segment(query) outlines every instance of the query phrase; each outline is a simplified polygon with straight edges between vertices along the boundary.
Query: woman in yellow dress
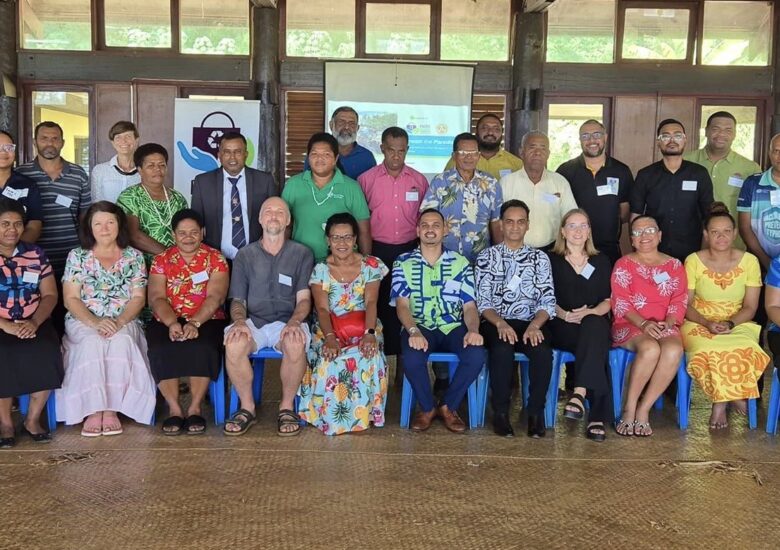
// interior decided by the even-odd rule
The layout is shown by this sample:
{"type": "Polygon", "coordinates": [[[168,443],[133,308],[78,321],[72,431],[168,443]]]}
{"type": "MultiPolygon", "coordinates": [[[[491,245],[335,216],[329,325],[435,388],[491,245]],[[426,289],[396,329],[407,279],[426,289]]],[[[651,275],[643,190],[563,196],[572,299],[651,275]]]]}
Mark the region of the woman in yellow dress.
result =
{"type": "Polygon", "coordinates": [[[685,262],[689,292],[689,302],[682,334],[687,360],[687,370],[713,402],[712,412],[709,423],[711,429],[727,428],[727,408],[729,401],[738,413],[746,414],[746,399],[759,397],[757,382],[770,360],[759,344],[760,326],[751,321],[758,307],[761,284],[761,274],[758,260],[754,255],[732,247],[736,232],[735,221],[724,204],[716,201],[705,221],[704,236],[708,247],[688,256],[685,262]]]}

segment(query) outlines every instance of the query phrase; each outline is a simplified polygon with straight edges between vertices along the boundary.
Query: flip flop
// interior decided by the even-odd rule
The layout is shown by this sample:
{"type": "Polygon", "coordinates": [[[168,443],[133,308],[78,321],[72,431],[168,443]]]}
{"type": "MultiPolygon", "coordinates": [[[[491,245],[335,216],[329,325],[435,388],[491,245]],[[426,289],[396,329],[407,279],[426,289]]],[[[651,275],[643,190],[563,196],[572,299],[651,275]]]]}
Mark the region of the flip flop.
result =
{"type": "Polygon", "coordinates": [[[185,420],[182,427],[184,432],[188,435],[201,435],[205,433],[207,424],[205,418],[199,415],[190,415],[185,420]]]}
{"type": "Polygon", "coordinates": [[[164,435],[169,436],[177,436],[182,434],[184,427],[185,423],[185,419],[179,416],[171,416],[164,421],[161,428],[164,435]]]}
{"type": "Polygon", "coordinates": [[[624,421],[621,417],[618,421],[615,427],[617,433],[622,436],[629,437],[634,435],[634,427],[637,423],[635,421],[631,422],[624,421]]]}
{"type": "Polygon", "coordinates": [[[102,428],[98,428],[98,431],[90,431],[83,427],[81,431],[81,436],[86,437],[99,437],[103,435],[102,428]]]}
{"type": "Polygon", "coordinates": [[[634,436],[641,437],[649,437],[653,435],[652,428],[649,421],[644,423],[638,422],[635,421],[634,426],[634,436]],[[650,433],[645,433],[647,429],[650,433]]]}

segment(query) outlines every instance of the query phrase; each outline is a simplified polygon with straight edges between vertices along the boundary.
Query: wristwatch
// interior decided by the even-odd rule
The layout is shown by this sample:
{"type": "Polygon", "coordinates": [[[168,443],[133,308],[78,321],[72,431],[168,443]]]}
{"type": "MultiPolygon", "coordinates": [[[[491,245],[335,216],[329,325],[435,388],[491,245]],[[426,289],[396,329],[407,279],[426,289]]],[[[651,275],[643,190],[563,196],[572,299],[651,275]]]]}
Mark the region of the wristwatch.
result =
{"type": "Polygon", "coordinates": [[[370,328],[365,330],[364,335],[374,335],[376,334],[376,330],[374,328],[370,328]]]}
{"type": "Polygon", "coordinates": [[[414,335],[420,333],[420,331],[416,326],[412,326],[414,327],[409,328],[407,332],[411,335],[414,335]]]}
{"type": "Polygon", "coordinates": [[[200,322],[196,320],[192,319],[188,321],[188,324],[191,324],[197,328],[195,329],[199,329],[201,326],[201,322],[200,322]]]}

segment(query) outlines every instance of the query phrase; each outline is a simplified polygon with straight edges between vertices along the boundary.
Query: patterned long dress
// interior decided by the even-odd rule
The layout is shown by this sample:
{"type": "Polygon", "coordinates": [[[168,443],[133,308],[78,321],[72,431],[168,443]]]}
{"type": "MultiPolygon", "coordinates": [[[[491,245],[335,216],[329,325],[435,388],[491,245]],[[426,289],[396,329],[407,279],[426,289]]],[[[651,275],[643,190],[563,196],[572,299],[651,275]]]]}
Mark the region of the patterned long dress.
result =
{"type": "MultiPolygon", "coordinates": [[[[365,359],[360,352],[357,339],[341,351],[333,361],[322,358],[324,335],[317,319],[315,319],[312,332],[312,342],[309,352],[309,364],[313,366],[307,370],[299,390],[300,400],[299,411],[300,417],[327,435],[334,435],[365,430],[373,423],[376,427],[384,426],[384,412],[387,395],[387,376],[385,356],[383,350],[382,328],[378,318],[376,330],[378,349],[374,356],[365,359]]],[[[323,290],[328,293],[330,311],[337,316],[365,309],[364,294],[367,283],[381,280],[388,272],[388,268],[375,256],[364,257],[359,275],[350,283],[341,283],[331,277],[327,264],[323,262],[316,264],[309,284],[322,285],[323,290]]]]}
{"type": "MultiPolygon", "coordinates": [[[[758,343],[761,328],[757,323],[749,322],[738,324],[730,334],[713,335],[706,327],[687,320],[682,327],[682,335],[688,363],[687,370],[713,402],[722,402],[759,397],[757,382],[770,360],[758,343]]],[[[694,291],[693,307],[709,321],[725,321],[741,309],[747,287],[761,287],[761,276],[759,263],[756,257],[746,252],[736,266],[726,273],[715,272],[706,267],[696,252],[685,260],[689,289],[694,291]]]]}

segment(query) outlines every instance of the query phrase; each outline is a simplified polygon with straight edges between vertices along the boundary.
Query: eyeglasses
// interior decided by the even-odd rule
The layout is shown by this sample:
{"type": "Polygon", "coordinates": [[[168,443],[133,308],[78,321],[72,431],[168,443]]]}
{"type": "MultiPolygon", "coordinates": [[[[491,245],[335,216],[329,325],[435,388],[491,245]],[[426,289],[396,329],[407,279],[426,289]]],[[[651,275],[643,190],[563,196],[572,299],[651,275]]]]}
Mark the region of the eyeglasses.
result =
{"type": "Polygon", "coordinates": [[[333,235],[329,236],[330,240],[337,243],[342,242],[348,242],[352,241],[355,237],[355,235],[351,234],[347,235],[333,235]]]}
{"type": "Polygon", "coordinates": [[[458,150],[457,149],[456,154],[462,157],[473,157],[479,155],[479,150],[458,150]]]}
{"type": "Polygon", "coordinates": [[[641,229],[631,230],[631,237],[640,237],[644,235],[654,235],[659,232],[659,228],[655,227],[648,227],[641,229]]]}
{"type": "Polygon", "coordinates": [[[0,144],[0,152],[9,153],[14,153],[16,149],[16,145],[14,144],[0,144]]]}
{"type": "Polygon", "coordinates": [[[579,230],[586,231],[590,228],[590,224],[588,223],[582,223],[578,224],[574,223],[568,223],[564,226],[567,230],[572,231],[579,230]]]}
{"type": "Polygon", "coordinates": [[[677,132],[673,134],[664,133],[657,136],[657,139],[663,143],[667,143],[673,140],[677,142],[680,142],[686,138],[685,134],[681,132],[677,132]]]}
{"type": "Polygon", "coordinates": [[[604,132],[592,132],[590,133],[582,133],[580,136],[580,140],[583,141],[587,141],[591,139],[599,140],[603,138],[605,134],[604,132]]]}

